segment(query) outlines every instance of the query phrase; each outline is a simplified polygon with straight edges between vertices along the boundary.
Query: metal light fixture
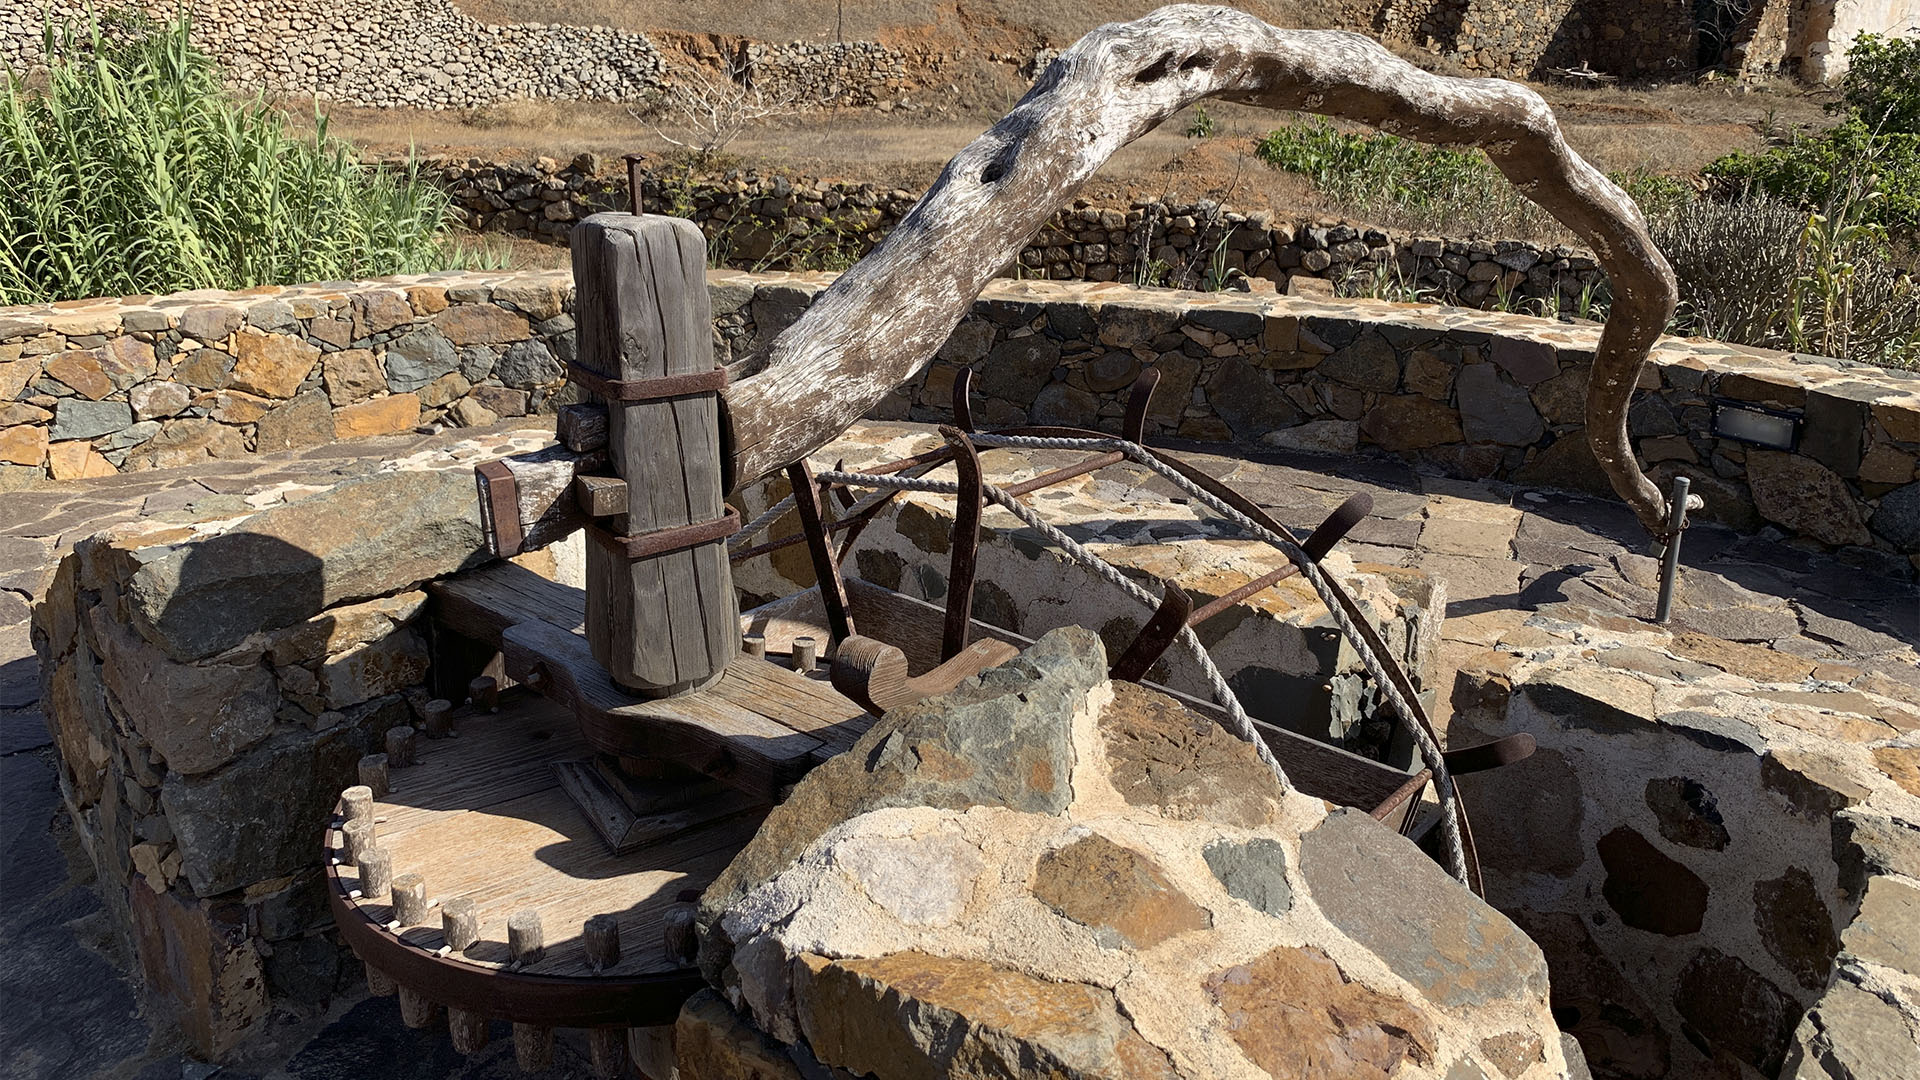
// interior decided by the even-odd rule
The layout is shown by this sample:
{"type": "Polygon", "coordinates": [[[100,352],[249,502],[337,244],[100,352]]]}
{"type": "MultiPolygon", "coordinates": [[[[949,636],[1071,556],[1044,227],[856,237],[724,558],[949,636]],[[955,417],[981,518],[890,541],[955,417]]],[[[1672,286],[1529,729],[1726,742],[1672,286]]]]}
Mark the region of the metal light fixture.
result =
{"type": "Polygon", "coordinates": [[[1776,450],[1791,451],[1796,444],[1800,421],[1799,413],[1770,409],[1745,403],[1736,403],[1716,398],[1712,424],[1715,436],[1776,450]]]}

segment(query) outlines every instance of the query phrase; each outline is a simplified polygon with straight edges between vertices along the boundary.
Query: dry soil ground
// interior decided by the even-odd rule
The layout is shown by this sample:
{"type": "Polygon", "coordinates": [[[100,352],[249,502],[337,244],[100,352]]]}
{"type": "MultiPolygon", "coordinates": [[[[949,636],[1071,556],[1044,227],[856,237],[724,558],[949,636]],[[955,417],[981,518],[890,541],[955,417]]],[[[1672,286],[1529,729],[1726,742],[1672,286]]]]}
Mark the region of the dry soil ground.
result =
{"type": "MultiPolygon", "coordinates": [[[[641,5],[622,0],[459,0],[466,12],[490,22],[530,21],[619,26],[645,31],[680,56],[713,54],[729,40],[872,40],[971,56],[916,75],[926,85],[893,110],[813,107],[754,126],[727,148],[728,162],[821,179],[861,180],[914,190],[927,186],[948,158],[1003,114],[1027,88],[1015,58],[1030,56],[1035,48],[1064,46],[1101,22],[1134,17],[1158,5],[1154,0],[1090,0],[1069,6],[1040,0],[994,0],[965,4],[910,0],[884,4],[781,0],[669,0],[641,5]]],[[[1535,86],[1554,106],[1573,146],[1607,170],[1639,170],[1685,176],[1731,149],[1759,149],[1771,137],[1824,124],[1823,96],[1786,85],[1737,86],[1723,81],[1642,87],[1535,86]]],[[[673,150],[657,129],[624,104],[512,101],[466,112],[330,108],[334,130],[379,153],[424,152],[500,159],[673,150]]],[[[1176,118],[1126,149],[1104,168],[1084,194],[1106,202],[1169,196],[1219,198],[1244,209],[1338,213],[1340,208],[1321,204],[1302,180],[1264,167],[1251,153],[1258,138],[1290,117],[1246,107],[1214,102],[1206,107],[1216,125],[1213,138],[1187,138],[1190,115],[1176,118]]],[[[1327,25],[1317,4],[1282,5],[1253,0],[1236,5],[1283,25],[1327,25]]],[[[1443,72],[1450,67],[1444,58],[1407,52],[1409,59],[1443,72]]],[[[310,103],[291,103],[295,117],[311,116],[310,103]]]]}

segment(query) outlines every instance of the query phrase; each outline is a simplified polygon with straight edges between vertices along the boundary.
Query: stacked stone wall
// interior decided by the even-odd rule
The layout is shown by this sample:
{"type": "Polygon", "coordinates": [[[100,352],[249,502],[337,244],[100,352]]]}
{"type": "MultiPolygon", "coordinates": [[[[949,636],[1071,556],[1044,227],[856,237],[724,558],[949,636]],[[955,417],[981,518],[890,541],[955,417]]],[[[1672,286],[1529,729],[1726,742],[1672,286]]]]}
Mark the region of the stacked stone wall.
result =
{"type": "MultiPolygon", "coordinates": [[[[644,34],[607,27],[554,24],[488,24],[472,18],[447,0],[380,0],[348,9],[318,0],[194,0],[186,6],[195,43],[222,62],[234,87],[281,97],[314,97],[349,106],[467,109],[512,99],[643,102],[658,94],[668,79],[669,57],[661,44],[644,34]]],[[[873,42],[813,43],[746,44],[741,75],[772,96],[804,107],[823,104],[870,105],[892,100],[911,85],[909,71],[938,72],[940,56],[927,51],[904,52],[873,42]]],[[[51,5],[17,4],[0,9],[0,65],[24,73],[42,63],[43,16],[84,25],[91,9],[85,0],[52,0],[51,5]]],[[[136,4],[158,19],[172,16],[177,5],[151,2],[136,4]]]]}
{"type": "MultiPolygon", "coordinates": [[[[1149,366],[1161,372],[1151,435],[1341,455],[1369,449],[1403,456],[1445,473],[1542,487],[1609,492],[1584,439],[1583,406],[1598,326],[1430,305],[1134,288],[1122,284],[1002,280],[991,285],[927,369],[880,403],[875,419],[948,420],[956,373],[975,369],[974,415],[984,424],[1067,423],[1117,430],[1129,385],[1149,366]]],[[[294,448],[431,424],[470,426],[551,410],[570,399],[562,366],[573,350],[572,285],[566,271],[530,273],[453,272],[407,278],[0,309],[0,485],[11,487],[294,448]]],[[[1920,375],[1696,340],[1662,339],[1629,417],[1637,452],[1657,481],[1688,475],[1710,518],[1747,530],[1771,527],[1897,567],[1920,552],[1920,375]],[[1769,415],[1790,432],[1790,442],[1771,448],[1715,432],[1734,413],[1769,415]]],[[[739,360],[799,317],[832,277],[710,271],[717,359],[739,360]]]]}
{"type": "MultiPolygon", "coordinates": [[[[1299,277],[1340,283],[1383,275],[1425,295],[1467,305],[1532,305],[1567,311],[1602,293],[1606,278],[1588,251],[1521,240],[1444,238],[1391,232],[1322,219],[1285,219],[1268,212],[1245,212],[1205,199],[1142,201],[1123,208],[1080,201],[1059,211],[1022,251],[1006,276],[1055,280],[1117,281],[1201,288],[1245,276],[1273,282],[1278,289],[1299,277]]],[[[892,230],[919,199],[915,192],[863,183],[801,180],[751,173],[692,179],[645,173],[641,187],[644,208],[690,218],[703,228],[717,261],[736,268],[785,270],[850,265],[892,230]]],[[[592,213],[629,207],[626,177],[612,175],[598,155],[584,154],[564,164],[548,157],[514,164],[477,159],[433,161],[427,174],[451,196],[457,219],[472,229],[562,244],[575,223],[592,213]]]]}

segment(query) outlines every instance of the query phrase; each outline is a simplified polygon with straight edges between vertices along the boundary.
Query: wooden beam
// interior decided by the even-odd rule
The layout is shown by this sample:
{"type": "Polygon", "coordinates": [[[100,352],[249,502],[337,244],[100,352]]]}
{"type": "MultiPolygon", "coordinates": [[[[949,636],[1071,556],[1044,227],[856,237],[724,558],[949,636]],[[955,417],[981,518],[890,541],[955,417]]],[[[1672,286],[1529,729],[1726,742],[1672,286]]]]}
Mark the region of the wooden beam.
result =
{"type": "Polygon", "coordinates": [[[477,471],[483,533],[490,553],[503,558],[549,546],[581,528],[589,519],[570,492],[576,475],[606,468],[607,456],[603,448],[582,454],[559,445],[491,462],[505,468],[503,476],[500,469],[485,467],[477,471]],[[511,507],[512,525],[517,525],[517,538],[512,527],[503,530],[495,515],[495,507],[511,507]]]}
{"type": "Polygon", "coordinates": [[[1238,10],[1178,4],[1131,22],[1103,25],[1062,53],[1007,116],[960,152],[892,233],[823,293],[798,320],[742,366],[759,372],[725,389],[736,488],[780,469],[823,444],[925,366],[989,281],[1115,152],[1193,103],[1211,97],[1281,110],[1314,112],[1359,121],[1420,142],[1481,147],[1518,189],[1566,225],[1597,253],[1615,296],[1592,366],[1586,434],[1615,489],[1649,529],[1665,529],[1665,497],[1636,466],[1625,428],[1625,412],[1648,349],[1666,324],[1678,298],[1675,280],[1631,198],[1568,146],[1548,104],[1533,90],[1497,79],[1445,77],[1417,69],[1368,37],[1346,32],[1279,29],[1238,10]]]}
{"type": "Polygon", "coordinates": [[[574,493],[577,504],[586,515],[593,518],[609,517],[626,513],[628,508],[628,491],[626,481],[618,477],[590,475],[576,477],[574,481],[574,493]]]}
{"type": "Polygon", "coordinates": [[[577,403],[561,407],[556,418],[556,437],[561,444],[577,452],[589,452],[607,446],[608,417],[607,406],[599,403],[577,403]]]}
{"type": "MultiPolygon", "coordinates": [[[[578,224],[570,236],[576,292],[578,367],[612,383],[633,383],[714,371],[705,238],[689,220],[662,216],[601,213],[578,224]]],[[[620,686],[643,696],[665,697],[699,688],[717,679],[738,651],[737,603],[725,543],[715,541],[636,559],[616,544],[590,542],[585,549],[588,592],[586,627],[594,657],[620,686]]],[[[627,481],[629,496],[624,512],[602,520],[609,534],[629,536],[713,522],[725,513],[718,393],[710,390],[668,397],[607,401],[607,457],[613,473],[627,481]]]]}

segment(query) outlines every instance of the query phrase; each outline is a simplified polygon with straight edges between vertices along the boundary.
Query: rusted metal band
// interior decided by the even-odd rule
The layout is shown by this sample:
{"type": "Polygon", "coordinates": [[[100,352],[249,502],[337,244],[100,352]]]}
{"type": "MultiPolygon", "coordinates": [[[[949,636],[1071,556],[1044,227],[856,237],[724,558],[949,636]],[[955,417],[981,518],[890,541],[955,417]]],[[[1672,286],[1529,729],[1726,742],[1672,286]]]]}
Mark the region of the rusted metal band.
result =
{"type": "Polygon", "coordinates": [[[721,517],[709,521],[654,530],[634,535],[620,536],[590,523],[585,528],[596,542],[631,561],[650,558],[722,540],[738,532],[742,526],[739,510],[730,505],[721,517]]]}
{"type": "Polygon", "coordinates": [[[589,391],[612,403],[629,404],[660,400],[706,392],[716,392],[728,384],[727,368],[717,367],[709,371],[636,380],[613,380],[598,372],[570,361],[567,365],[570,379],[589,391]]]}
{"type": "Polygon", "coordinates": [[[518,509],[517,480],[504,461],[494,460],[476,466],[476,482],[481,505],[492,541],[492,554],[505,559],[519,554],[524,540],[518,509]]]}

